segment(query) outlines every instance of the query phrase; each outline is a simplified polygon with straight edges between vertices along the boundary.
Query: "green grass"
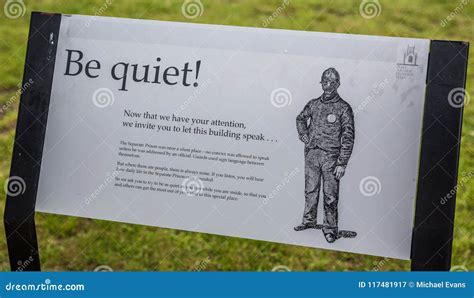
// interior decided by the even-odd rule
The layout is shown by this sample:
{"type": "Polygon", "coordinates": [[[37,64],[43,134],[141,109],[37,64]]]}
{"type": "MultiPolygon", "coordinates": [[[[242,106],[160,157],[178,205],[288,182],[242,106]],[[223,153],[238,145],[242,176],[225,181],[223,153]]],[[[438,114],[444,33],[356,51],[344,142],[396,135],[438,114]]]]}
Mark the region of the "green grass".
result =
{"type": "MultiPolygon", "coordinates": [[[[196,233],[38,213],[36,217],[41,258],[43,270],[92,270],[99,265],[107,265],[116,270],[192,270],[196,268],[207,270],[271,270],[274,266],[283,265],[295,270],[409,270],[409,262],[383,258],[232,238],[196,233]]],[[[380,0],[382,11],[378,17],[371,19],[362,18],[359,13],[359,1],[302,1],[292,0],[286,9],[268,26],[274,28],[394,36],[472,41],[474,31],[474,4],[469,4],[444,27],[440,26],[440,22],[456,9],[459,1],[394,1],[380,0]]],[[[181,13],[181,1],[113,1],[102,15],[106,16],[262,27],[263,21],[281,5],[281,1],[228,0],[218,1],[202,0],[204,7],[203,15],[193,20],[186,19],[181,13]]],[[[22,77],[28,30],[30,11],[39,11],[94,15],[105,1],[63,1],[43,0],[25,1],[27,13],[18,19],[8,19],[2,14],[0,21],[0,104],[4,104],[15,94],[22,77]]],[[[471,270],[474,266],[472,251],[474,247],[472,214],[474,214],[474,184],[471,179],[460,187],[458,191],[452,264],[464,266],[471,270]]],[[[8,176],[12,149],[18,101],[0,116],[0,181],[2,185],[8,176]]],[[[465,107],[460,167],[460,174],[474,170],[474,103],[465,107]]],[[[1,224],[0,239],[0,270],[9,270],[5,236],[1,224]]],[[[467,91],[474,97],[473,82],[474,58],[470,60],[467,91]]],[[[2,190],[0,197],[0,208],[3,214],[5,195],[2,190]]]]}

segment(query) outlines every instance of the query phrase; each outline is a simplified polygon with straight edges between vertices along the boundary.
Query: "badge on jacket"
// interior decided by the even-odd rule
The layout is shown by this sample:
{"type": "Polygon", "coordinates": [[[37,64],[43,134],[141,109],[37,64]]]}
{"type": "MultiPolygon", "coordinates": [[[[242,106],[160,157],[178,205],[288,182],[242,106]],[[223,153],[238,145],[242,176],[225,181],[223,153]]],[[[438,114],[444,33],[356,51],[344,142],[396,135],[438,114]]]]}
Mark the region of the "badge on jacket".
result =
{"type": "Polygon", "coordinates": [[[333,114],[329,114],[327,117],[327,121],[330,123],[334,123],[336,120],[336,116],[333,114]]]}

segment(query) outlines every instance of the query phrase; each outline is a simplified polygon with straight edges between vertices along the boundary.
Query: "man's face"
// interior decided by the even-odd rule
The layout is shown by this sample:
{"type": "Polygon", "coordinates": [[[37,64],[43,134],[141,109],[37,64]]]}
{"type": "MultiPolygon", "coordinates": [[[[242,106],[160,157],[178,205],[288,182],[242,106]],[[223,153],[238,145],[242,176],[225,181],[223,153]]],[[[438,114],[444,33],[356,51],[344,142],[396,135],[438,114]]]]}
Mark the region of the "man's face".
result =
{"type": "Polygon", "coordinates": [[[327,80],[325,79],[321,81],[322,88],[325,94],[331,94],[336,91],[339,85],[337,82],[338,81],[327,80]]]}

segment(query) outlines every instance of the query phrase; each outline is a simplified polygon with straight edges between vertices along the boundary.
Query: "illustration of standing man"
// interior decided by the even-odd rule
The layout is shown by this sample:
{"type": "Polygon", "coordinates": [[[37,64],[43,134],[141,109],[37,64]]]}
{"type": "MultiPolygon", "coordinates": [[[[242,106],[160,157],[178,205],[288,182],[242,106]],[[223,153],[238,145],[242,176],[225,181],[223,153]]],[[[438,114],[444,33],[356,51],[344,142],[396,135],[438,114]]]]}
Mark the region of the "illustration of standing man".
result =
{"type": "Polygon", "coordinates": [[[296,125],[300,140],[305,143],[305,205],[302,223],[294,228],[297,231],[313,228],[318,228],[317,221],[317,214],[321,179],[324,201],[324,221],[322,230],[327,242],[332,243],[338,238],[338,213],[339,183],[345,172],[346,167],[352,152],[354,141],[354,118],[352,109],[349,104],[340,97],[337,90],[340,85],[340,75],[333,67],[323,71],[321,82],[323,93],[320,97],[310,100],[296,119],[296,125]]]}

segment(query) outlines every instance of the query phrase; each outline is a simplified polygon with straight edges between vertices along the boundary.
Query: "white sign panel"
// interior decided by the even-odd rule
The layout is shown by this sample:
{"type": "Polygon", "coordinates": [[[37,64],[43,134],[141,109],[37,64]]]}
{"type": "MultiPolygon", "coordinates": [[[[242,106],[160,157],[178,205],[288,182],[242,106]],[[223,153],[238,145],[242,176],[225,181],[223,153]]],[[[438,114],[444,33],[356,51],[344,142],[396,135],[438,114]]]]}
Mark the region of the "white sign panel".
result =
{"type": "Polygon", "coordinates": [[[37,211],[125,222],[405,259],[409,260],[417,178],[429,40],[336,34],[77,16],[62,16],[36,207],[37,211]]]}

